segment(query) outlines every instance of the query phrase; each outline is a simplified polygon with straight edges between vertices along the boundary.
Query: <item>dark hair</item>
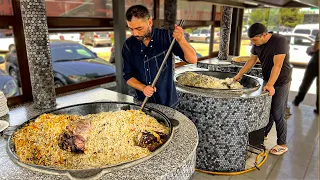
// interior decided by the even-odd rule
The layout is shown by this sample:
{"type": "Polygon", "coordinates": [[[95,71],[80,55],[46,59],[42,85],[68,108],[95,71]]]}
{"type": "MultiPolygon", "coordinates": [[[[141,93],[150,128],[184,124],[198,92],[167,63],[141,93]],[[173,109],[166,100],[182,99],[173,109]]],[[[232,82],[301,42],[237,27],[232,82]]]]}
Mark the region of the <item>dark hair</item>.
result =
{"type": "Polygon", "coordinates": [[[135,6],[131,6],[126,12],[126,17],[127,21],[131,21],[133,17],[135,17],[139,19],[147,18],[148,20],[150,17],[150,15],[148,10],[145,6],[141,5],[133,5],[135,6]]]}
{"type": "Polygon", "coordinates": [[[248,30],[248,36],[249,38],[253,38],[255,36],[263,33],[267,33],[267,28],[262,24],[258,23],[254,23],[253,26],[252,24],[248,30]]]}

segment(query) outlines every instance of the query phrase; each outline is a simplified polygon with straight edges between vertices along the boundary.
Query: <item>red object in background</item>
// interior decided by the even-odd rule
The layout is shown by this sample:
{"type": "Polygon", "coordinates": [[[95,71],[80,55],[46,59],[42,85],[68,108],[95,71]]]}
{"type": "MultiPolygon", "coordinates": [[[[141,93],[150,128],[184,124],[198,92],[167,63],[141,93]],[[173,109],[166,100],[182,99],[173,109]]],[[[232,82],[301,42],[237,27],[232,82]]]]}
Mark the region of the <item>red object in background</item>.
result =
{"type": "Polygon", "coordinates": [[[59,36],[60,40],[65,40],[63,35],[61,35],[59,36]]]}
{"type": "Polygon", "coordinates": [[[221,12],[216,12],[215,17],[215,21],[221,21],[221,12]]]}
{"type": "Polygon", "coordinates": [[[13,10],[12,2],[11,0],[9,1],[0,1],[0,13],[1,17],[2,15],[6,16],[10,16],[14,15],[13,10]]]}
{"type": "Polygon", "coordinates": [[[110,51],[112,52],[110,53],[114,52],[114,47],[112,47],[110,51]]]}
{"type": "Polygon", "coordinates": [[[99,34],[98,36],[95,32],[94,34],[94,38],[99,38],[99,34]]]}

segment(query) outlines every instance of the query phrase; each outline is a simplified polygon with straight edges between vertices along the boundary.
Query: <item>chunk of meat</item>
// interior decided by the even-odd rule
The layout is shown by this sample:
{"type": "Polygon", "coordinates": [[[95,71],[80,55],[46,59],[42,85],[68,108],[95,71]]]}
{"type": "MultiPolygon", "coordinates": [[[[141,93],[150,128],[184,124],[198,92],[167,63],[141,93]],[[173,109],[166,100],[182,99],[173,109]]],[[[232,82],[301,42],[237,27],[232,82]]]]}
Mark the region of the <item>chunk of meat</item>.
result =
{"type": "Polygon", "coordinates": [[[58,140],[58,144],[60,148],[67,151],[79,153],[83,153],[85,149],[85,144],[89,135],[91,128],[91,124],[90,120],[79,120],[73,122],[69,125],[67,126],[65,131],[59,135],[58,140]]]}
{"type": "Polygon", "coordinates": [[[142,132],[138,137],[136,142],[138,146],[145,148],[149,148],[147,149],[152,152],[156,150],[157,148],[158,147],[166,141],[168,137],[165,133],[160,132],[156,132],[152,133],[153,132],[144,131],[146,132],[142,132]],[[157,136],[159,137],[156,137],[157,136]]]}

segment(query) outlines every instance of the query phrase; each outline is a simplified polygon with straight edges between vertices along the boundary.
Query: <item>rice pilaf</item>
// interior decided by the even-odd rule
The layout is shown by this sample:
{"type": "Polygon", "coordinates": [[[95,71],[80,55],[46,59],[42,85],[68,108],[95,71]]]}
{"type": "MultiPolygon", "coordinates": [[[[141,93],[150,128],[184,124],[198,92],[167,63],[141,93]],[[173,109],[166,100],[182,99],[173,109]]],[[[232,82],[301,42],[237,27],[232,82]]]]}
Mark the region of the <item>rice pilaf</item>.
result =
{"type": "Polygon", "coordinates": [[[139,133],[146,131],[153,132],[155,131],[169,134],[169,128],[161,124],[154,118],[138,110],[130,110],[126,111],[104,112],[96,114],[89,114],[83,119],[90,119],[91,125],[90,135],[87,140],[83,154],[69,152],[61,149],[58,145],[58,137],[66,128],[72,122],[82,117],[75,115],[64,115],[44,114],[40,116],[33,122],[31,122],[16,132],[13,137],[15,148],[15,152],[21,161],[25,163],[32,164],[55,167],[61,169],[82,169],[93,168],[130,161],[144,157],[151,153],[147,148],[143,148],[135,145],[135,139],[139,133]]]}

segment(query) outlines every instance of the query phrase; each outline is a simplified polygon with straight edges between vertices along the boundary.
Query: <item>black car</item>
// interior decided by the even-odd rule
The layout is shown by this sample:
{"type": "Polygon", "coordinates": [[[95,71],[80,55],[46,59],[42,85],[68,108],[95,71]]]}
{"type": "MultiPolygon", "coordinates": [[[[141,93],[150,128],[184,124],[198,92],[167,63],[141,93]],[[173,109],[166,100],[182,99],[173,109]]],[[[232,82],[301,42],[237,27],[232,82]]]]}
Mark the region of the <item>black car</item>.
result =
{"type": "MultiPolygon", "coordinates": [[[[111,64],[100,58],[93,52],[79,43],[73,41],[57,40],[51,40],[50,45],[52,61],[54,80],[55,87],[59,87],[72,84],[86,81],[97,78],[115,75],[115,67],[111,64]]],[[[16,51],[14,50],[6,54],[5,59],[6,67],[6,71],[19,82],[19,69],[17,64],[17,60],[16,51]]]]}
{"type": "MultiPolygon", "coordinates": [[[[4,94],[6,98],[20,95],[19,90],[19,88],[16,82],[12,77],[7,74],[7,72],[1,69],[0,70],[0,92],[1,90],[4,94]]],[[[2,64],[4,63],[4,59],[1,55],[0,57],[0,64],[2,64]]]]}

